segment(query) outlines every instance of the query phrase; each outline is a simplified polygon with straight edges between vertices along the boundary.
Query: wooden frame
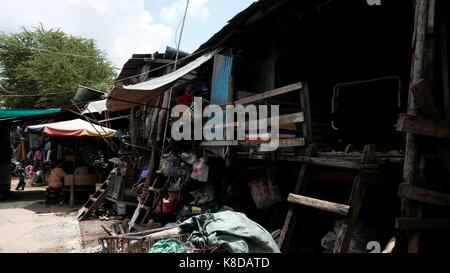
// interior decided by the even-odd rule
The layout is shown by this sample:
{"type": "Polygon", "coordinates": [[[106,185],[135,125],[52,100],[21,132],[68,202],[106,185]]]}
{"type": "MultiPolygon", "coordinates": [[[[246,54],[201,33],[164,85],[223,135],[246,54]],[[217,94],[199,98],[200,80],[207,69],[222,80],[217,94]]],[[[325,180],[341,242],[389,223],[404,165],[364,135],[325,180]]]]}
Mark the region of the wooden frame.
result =
{"type": "Polygon", "coordinates": [[[428,136],[442,138],[450,139],[450,124],[445,121],[429,118],[410,115],[405,114],[401,114],[398,121],[397,128],[398,131],[406,132],[415,134],[428,136]]]}
{"type": "Polygon", "coordinates": [[[399,197],[406,198],[412,200],[435,205],[441,206],[445,206],[450,207],[450,194],[443,193],[430,190],[424,189],[410,185],[404,184],[399,185],[399,189],[398,193],[399,197]]]}
{"type": "Polygon", "coordinates": [[[345,216],[349,215],[348,214],[350,209],[349,205],[340,204],[313,198],[300,195],[293,194],[289,194],[288,198],[288,202],[295,204],[302,205],[322,210],[334,213],[345,216]]]}
{"type": "MultiPolygon", "coordinates": [[[[278,147],[294,147],[303,146],[306,144],[311,143],[312,139],[311,118],[309,99],[309,85],[305,82],[298,82],[289,85],[244,98],[234,101],[234,105],[240,105],[247,104],[270,98],[295,91],[299,91],[300,99],[300,105],[302,109],[302,112],[293,113],[279,116],[279,125],[294,123],[303,123],[303,138],[297,138],[294,140],[280,140],[281,146],[278,147]]],[[[231,144],[227,144],[227,141],[207,141],[201,143],[200,146],[236,146],[235,141],[231,144]]],[[[235,127],[242,125],[237,122],[224,124],[222,128],[235,127]]],[[[258,122],[266,122],[269,127],[270,125],[271,118],[258,120],[258,122]]],[[[245,123],[251,122],[256,120],[252,120],[245,123]]],[[[238,145],[243,142],[239,141],[238,145]]],[[[219,128],[216,125],[215,128],[219,128]]]]}

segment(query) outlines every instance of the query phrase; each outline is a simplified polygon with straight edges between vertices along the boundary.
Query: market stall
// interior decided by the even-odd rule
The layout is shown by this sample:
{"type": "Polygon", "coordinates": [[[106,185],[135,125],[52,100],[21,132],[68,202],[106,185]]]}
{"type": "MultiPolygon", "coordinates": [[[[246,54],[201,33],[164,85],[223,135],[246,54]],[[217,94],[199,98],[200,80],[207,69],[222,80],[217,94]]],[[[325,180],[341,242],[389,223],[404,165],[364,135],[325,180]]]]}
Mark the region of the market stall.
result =
{"type": "Polygon", "coordinates": [[[76,179],[85,176],[83,180],[92,180],[92,178],[86,176],[86,174],[75,175],[76,161],[77,155],[79,152],[79,138],[83,138],[87,137],[92,138],[101,138],[109,144],[110,140],[109,138],[118,136],[116,130],[111,129],[103,126],[98,125],[79,119],[73,119],[75,120],[70,120],[52,123],[27,126],[25,132],[42,134],[46,136],[55,137],[75,137],[75,145],[74,154],[71,160],[73,162],[72,175],[66,175],[65,180],[72,180],[70,184],[70,206],[74,205],[74,190],[77,183],[76,179]]]}

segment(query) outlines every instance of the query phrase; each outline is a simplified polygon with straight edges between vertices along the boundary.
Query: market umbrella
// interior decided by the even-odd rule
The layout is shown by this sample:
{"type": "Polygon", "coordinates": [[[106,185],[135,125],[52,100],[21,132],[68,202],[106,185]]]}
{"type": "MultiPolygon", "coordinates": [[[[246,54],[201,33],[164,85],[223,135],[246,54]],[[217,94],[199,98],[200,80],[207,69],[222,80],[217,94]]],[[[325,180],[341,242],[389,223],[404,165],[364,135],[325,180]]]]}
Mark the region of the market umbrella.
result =
{"type": "MultiPolygon", "coordinates": [[[[117,137],[117,133],[116,130],[101,126],[93,124],[89,122],[79,119],[65,121],[45,124],[28,126],[25,131],[29,133],[40,133],[44,134],[48,136],[63,137],[75,137],[76,141],[76,150],[78,150],[78,137],[84,137],[82,136],[93,137],[117,137]]],[[[70,206],[73,207],[74,203],[74,193],[75,175],[73,175],[73,181],[71,185],[70,198],[70,206]]],[[[73,166],[73,172],[75,169],[75,160],[73,166]]]]}
{"type": "Polygon", "coordinates": [[[52,123],[36,125],[28,126],[25,131],[29,133],[42,133],[49,136],[70,136],[79,137],[83,136],[96,137],[116,137],[117,135],[116,130],[101,126],[93,124],[89,122],[79,119],[65,121],[52,123]]]}

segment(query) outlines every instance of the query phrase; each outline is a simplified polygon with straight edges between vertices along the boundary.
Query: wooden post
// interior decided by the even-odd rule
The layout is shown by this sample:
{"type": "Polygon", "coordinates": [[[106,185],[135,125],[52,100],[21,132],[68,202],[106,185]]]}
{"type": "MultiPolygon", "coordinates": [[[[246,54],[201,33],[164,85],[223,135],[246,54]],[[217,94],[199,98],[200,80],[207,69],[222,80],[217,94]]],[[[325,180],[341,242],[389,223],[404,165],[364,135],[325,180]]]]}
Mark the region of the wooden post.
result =
{"type": "MultiPolygon", "coordinates": [[[[229,83],[228,103],[228,105],[234,105],[234,76],[230,74],[229,83]]],[[[229,167],[231,166],[231,162],[230,157],[232,148],[229,146],[222,148],[222,156],[224,156],[226,155],[225,159],[226,163],[226,166],[229,167]]],[[[226,136],[227,136],[227,132],[228,128],[224,128],[223,134],[223,138],[224,140],[228,140],[226,136]]]]}
{"type": "MultiPolygon", "coordinates": [[[[419,82],[423,78],[424,72],[424,64],[427,24],[427,16],[428,0],[416,0],[414,28],[415,29],[413,45],[413,52],[410,83],[408,97],[408,105],[407,114],[415,116],[417,113],[417,109],[412,90],[415,84],[419,82]]],[[[417,149],[416,136],[412,133],[406,133],[405,158],[403,177],[403,183],[410,185],[415,185],[417,181],[418,158],[419,158],[417,149]]],[[[402,215],[410,215],[417,214],[417,209],[414,210],[411,203],[406,199],[402,199],[402,215]]],[[[417,232],[415,235],[411,236],[408,245],[408,252],[417,253],[418,251],[419,242],[417,232]]]]}
{"type": "Polygon", "coordinates": [[[304,121],[303,128],[304,136],[307,145],[311,144],[313,140],[312,137],[311,113],[310,106],[309,90],[309,86],[308,82],[303,82],[303,87],[300,91],[300,94],[301,110],[304,114],[304,121]]]}
{"type": "Polygon", "coordinates": [[[450,99],[449,78],[448,63],[447,40],[447,33],[445,20],[442,19],[441,26],[440,46],[441,50],[441,62],[442,70],[443,90],[443,94],[445,110],[445,118],[447,122],[450,122],[450,99]]]}
{"type": "Polygon", "coordinates": [[[76,158],[78,153],[78,138],[75,138],[75,152],[73,161],[72,178],[72,182],[70,188],[70,207],[74,207],[74,196],[75,178],[76,158]]]}

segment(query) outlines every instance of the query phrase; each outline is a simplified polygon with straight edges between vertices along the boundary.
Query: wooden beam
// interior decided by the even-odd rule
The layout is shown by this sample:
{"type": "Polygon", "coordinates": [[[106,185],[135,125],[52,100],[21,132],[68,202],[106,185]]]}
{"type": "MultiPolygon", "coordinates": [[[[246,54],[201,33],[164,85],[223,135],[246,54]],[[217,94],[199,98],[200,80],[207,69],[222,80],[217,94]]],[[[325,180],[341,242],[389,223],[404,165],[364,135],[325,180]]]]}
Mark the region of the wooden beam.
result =
{"type": "Polygon", "coordinates": [[[429,219],[423,218],[397,218],[395,221],[395,225],[396,229],[411,230],[446,230],[450,229],[450,219],[433,219],[427,218],[429,219]]]}
{"type": "Polygon", "coordinates": [[[238,146],[238,141],[234,141],[234,140],[232,141],[204,141],[200,143],[200,146],[204,147],[219,146],[238,146]]]}
{"type": "MultiPolygon", "coordinates": [[[[415,14],[413,40],[413,53],[411,57],[411,64],[410,83],[408,95],[407,115],[417,115],[417,106],[412,91],[413,87],[420,79],[424,78],[424,70],[426,42],[428,0],[416,0],[415,5],[415,14]]],[[[413,185],[417,184],[417,177],[418,172],[417,168],[419,160],[416,137],[414,133],[409,132],[406,134],[405,147],[405,160],[403,174],[403,183],[413,185]]],[[[409,203],[408,199],[402,199],[402,214],[410,217],[413,215],[418,216],[417,209],[409,203]]],[[[413,235],[408,241],[408,252],[413,253],[417,253],[419,247],[418,236],[413,235]]]]}
{"type": "Polygon", "coordinates": [[[331,159],[323,158],[316,158],[312,157],[298,156],[296,161],[298,161],[302,163],[321,166],[334,168],[343,169],[356,170],[360,170],[361,168],[360,164],[357,162],[348,161],[331,159]]]}
{"type": "Polygon", "coordinates": [[[295,204],[302,205],[334,213],[345,216],[349,213],[350,206],[336,203],[322,200],[294,194],[289,194],[288,201],[289,202],[295,204]]]}
{"type": "MultiPolygon", "coordinates": [[[[297,206],[291,204],[288,211],[278,242],[281,251],[288,252],[290,244],[297,221],[297,216],[298,210],[297,206]]],[[[300,169],[299,175],[294,189],[294,194],[305,194],[309,183],[309,172],[310,166],[303,164],[300,169]]],[[[305,156],[310,157],[317,155],[318,145],[316,144],[309,144],[306,150],[305,156]]]]}
{"type": "Polygon", "coordinates": [[[427,34],[430,35],[434,34],[435,30],[435,8],[436,0],[429,0],[428,2],[428,6],[427,25],[427,34]]]}
{"type": "Polygon", "coordinates": [[[400,184],[398,194],[400,197],[405,198],[412,200],[430,204],[441,206],[450,206],[450,194],[443,193],[417,187],[410,185],[400,184]]]}
{"type": "Polygon", "coordinates": [[[244,98],[238,100],[233,103],[236,105],[240,105],[247,104],[261,100],[280,95],[291,92],[297,90],[304,88],[302,84],[303,83],[300,82],[279,88],[262,93],[244,98]]]}
{"type": "Polygon", "coordinates": [[[442,138],[450,139],[450,124],[444,121],[435,119],[416,116],[401,114],[398,121],[397,126],[397,130],[400,131],[409,133],[442,138]]]}
{"type": "MultiPolygon", "coordinates": [[[[304,122],[304,116],[303,112],[300,112],[296,113],[279,116],[278,119],[279,117],[279,125],[281,125],[293,123],[299,123],[304,122]]],[[[263,121],[263,122],[267,120],[268,127],[269,126],[271,126],[271,118],[267,118],[269,119],[265,119],[259,120],[259,122],[263,121]]]]}
{"type": "Polygon", "coordinates": [[[441,50],[441,65],[442,69],[443,91],[443,95],[445,110],[445,117],[446,121],[450,122],[450,92],[449,81],[448,58],[447,37],[446,22],[442,20],[441,27],[441,42],[440,46],[441,50]]]}
{"type": "MultiPolygon", "coordinates": [[[[294,139],[279,139],[279,141],[278,146],[272,146],[268,143],[270,142],[266,142],[269,146],[266,148],[260,146],[258,150],[258,151],[263,152],[276,152],[273,150],[278,148],[297,147],[301,147],[305,145],[305,139],[303,138],[298,138],[294,139]]],[[[272,159],[273,160],[274,160],[273,156],[272,159]]]]}
{"type": "Polygon", "coordinates": [[[281,139],[280,138],[278,147],[282,148],[287,147],[297,147],[304,146],[305,144],[305,139],[303,138],[295,138],[293,139],[281,139]]]}
{"type": "MultiPolygon", "coordinates": [[[[404,158],[395,158],[384,157],[377,159],[376,164],[370,165],[364,165],[369,169],[376,168],[376,165],[391,164],[404,164],[404,158]]],[[[277,161],[301,162],[305,162],[306,158],[293,155],[283,155],[281,154],[276,156],[277,161]]],[[[267,155],[257,155],[255,154],[251,155],[240,153],[236,153],[235,157],[244,159],[265,160],[271,160],[267,155]]],[[[360,169],[364,166],[357,166],[357,158],[351,157],[336,157],[343,161],[354,162],[356,167],[360,169]]],[[[323,157],[318,157],[318,159],[330,159],[330,156],[321,156],[323,157]]],[[[320,162],[316,162],[319,164],[312,164],[315,165],[321,164],[320,162]]],[[[354,168],[349,168],[352,169],[354,168]]]]}
{"type": "Polygon", "coordinates": [[[306,83],[305,81],[303,90],[300,91],[300,98],[301,110],[302,110],[304,114],[303,133],[304,136],[308,144],[312,143],[313,139],[312,130],[311,113],[310,106],[309,89],[309,85],[307,81],[306,83]]]}
{"type": "Polygon", "coordinates": [[[418,82],[412,87],[412,93],[414,97],[417,107],[421,108],[422,110],[427,116],[432,117],[439,117],[439,111],[433,98],[433,94],[432,93],[429,84],[423,79],[418,82]]]}
{"type": "MultiPolygon", "coordinates": [[[[299,123],[304,122],[304,116],[303,112],[297,112],[299,113],[295,113],[283,115],[276,117],[262,119],[256,120],[249,120],[245,122],[243,122],[245,127],[247,127],[248,123],[258,121],[258,123],[267,123],[267,126],[270,127],[272,123],[271,122],[272,119],[278,118],[279,122],[279,125],[281,125],[293,123],[299,123]]],[[[203,129],[215,129],[226,128],[237,127],[242,125],[242,122],[227,122],[229,123],[217,124],[211,124],[205,125],[204,124],[203,129]]]]}
{"type": "MultiPolygon", "coordinates": [[[[354,178],[353,186],[351,192],[348,203],[351,205],[352,209],[349,216],[345,220],[342,226],[334,247],[334,253],[347,253],[349,249],[351,240],[353,233],[353,229],[359,219],[359,215],[363,200],[365,195],[366,187],[366,182],[367,180],[363,171],[360,171],[354,178]]],[[[375,145],[366,145],[364,149],[362,157],[360,163],[362,165],[374,164],[376,161],[376,152],[375,145]]]]}

